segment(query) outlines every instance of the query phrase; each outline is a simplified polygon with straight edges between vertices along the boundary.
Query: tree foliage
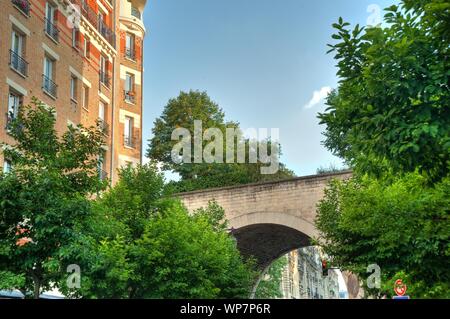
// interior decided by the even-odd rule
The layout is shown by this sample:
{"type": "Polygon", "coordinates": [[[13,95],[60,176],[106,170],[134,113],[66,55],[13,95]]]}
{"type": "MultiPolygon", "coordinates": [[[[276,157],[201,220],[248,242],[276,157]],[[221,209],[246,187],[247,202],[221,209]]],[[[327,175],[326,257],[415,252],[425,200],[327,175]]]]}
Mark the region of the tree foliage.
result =
{"type": "Polygon", "coordinates": [[[394,279],[402,278],[410,288],[407,293],[414,297],[449,297],[449,220],[450,115],[449,111],[450,99],[449,35],[450,3],[445,0],[403,0],[400,5],[387,8],[385,18],[386,26],[364,29],[357,26],[352,30],[341,18],[334,26],[337,31],[333,36],[339,43],[330,46],[338,62],[339,87],[327,97],[329,107],[325,113],[319,114],[322,124],[326,125],[325,146],[339,156],[345,159],[354,170],[354,177],[346,182],[333,181],[318,206],[317,226],[321,234],[321,242],[327,255],[332,256],[335,265],[358,274],[365,285],[367,265],[375,263],[381,267],[382,285],[380,290],[365,289],[370,295],[392,295],[394,279]]]}
{"type": "MultiPolygon", "coordinates": [[[[448,271],[450,264],[450,220],[449,216],[450,198],[450,178],[446,178],[432,187],[427,187],[427,180],[418,173],[409,173],[403,176],[375,179],[367,176],[357,177],[347,181],[334,181],[325,192],[325,197],[320,203],[316,224],[322,235],[320,242],[326,254],[332,257],[333,264],[349,270],[363,278],[367,277],[367,265],[378,264],[381,268],[383,283],[389,283],[396,278],[397,273],[407,274],[407,285],[416,288],[409,292],[412,297],[450,297],[450,278],[448,271]]],[[[368,291],[371,293],[393,295],[393,286],[385,285],[381,291],[368,291]]]]}
{"type": "Polygon", "coordinates": [[[64,249],[76,237],[75,225],[86,218],[90,211],[90,204],[87,198],[102,189],[104,185],[100,182],[97,172],[97,157],[100,153],[104,138],[103,132],[98,128],[69,127],[67,131],[60,136],[55,131],[55,118],[53,109],[47,108],[40,102],[34,98],[30,106],[22,106],[18,116],[8,128],[8,132],[17,142],[13,145],[3,144],[3,155],[13,166],[12,172],[0,175],[0,269],[2,285],[21,290],[25,293],[32,292],[36,299],[43,289],[49,289],[65,271],[64,265],[60,261],[64,249]]]}
{"type": "Polygon", "coordinates": [[[421,1],[403,1],[402,7],[394,6],[389,7],[385,16],[386,27],[361,28],[357,25],[353,30],[341,19],[333,26],[338,32],[332,36],[339,42],[331,46],[338,64],[339,87],[327,98],[329,107],[326,112],[318,115],[322,124],[326,124],[325,146],[344,159],[353,167],[372,173],[379,173],[388,167],[396,172],[412,172],[418,169],[434,180],[447,175],[449,171],[450,159],[450,86],[450,66],[448,29],[444,28],[450,19],[450,5],[448,1],[436,0],[423,0],[421,1]]]}
{"type": "Polygon", "coordinates": [[[265,274],[263,274],[263,277],[259,283],[255,293],[255,297],[261,299],[272,299],[279,298],[283,297],[281,286],[282,277],[283,269],[287,266],[287,262],[286,255],[272,262],[272,263],[265,274]]]}
{"type": "MultiPolygon", "coordinates": [[[[195,163],[193,151],[190,158],[190,163],[174,163],[171,156],[171,152],[174,146],[178,141],[171,140],[172,132],[178,128],[186,128],[194,137],[194,121],[198,120],[202,122],[202,129],[215,128],[219,129],[225,138],[227,128],[234,128],[241,133],[238,122],[225,121],[225,113],[205,92],[191,91],[187,93],[183,92],[176,98],[169,100],[161,116],[156,121],[152,131],[153,136],[149,143],[147,155],[150,159],[161,162],[164,170],[172,170],[181,175],[181,181],[169,183],[168,188],[169,192],[181,192],[214,187],[228,186],[256,182],[281,179],[294,176],[293,172],[289,170],[281,162],[278,171],[274,174],[261,174],[261,167],[268,165],[259,160],[255,163],[249,163],[249,154],[252,144],[250,140],[243,137],[234,139],[235,147],[232,151],[236,156],[239,145],[245,145],[245,163],[195,163]]],[[[225,162],[227,149],[223,142],[223,157],[225,162]]],[[[275,148],[281,156],[280,146],[276,143],[275,148]]],[[[194,139],[191,138],[191,149],[194,150],[194,139]]],[[[203,148],[210,142],[203,140],[203,148]]],[[[268,140],[268,151],[272,144],[268,140]]]]}
{"type": "Polygon", "coordinates": [[[145,166],[129,167],[122,170],[118,184],[96,201],[93,206],[95,213],[90,220],[79,226],[84,232],[66,253],[69,260],[80,265],[82,270],[82,282],[81,289],[67,289],[68,294],[90,298],[242,298],[248,296],[255,274],[251,263],[243,261],[233,239],[228,235],[223,209],[214,203],[192,215],[186,209],[178,200],[162,197],[164,182],[154,163],[145,166]]]}

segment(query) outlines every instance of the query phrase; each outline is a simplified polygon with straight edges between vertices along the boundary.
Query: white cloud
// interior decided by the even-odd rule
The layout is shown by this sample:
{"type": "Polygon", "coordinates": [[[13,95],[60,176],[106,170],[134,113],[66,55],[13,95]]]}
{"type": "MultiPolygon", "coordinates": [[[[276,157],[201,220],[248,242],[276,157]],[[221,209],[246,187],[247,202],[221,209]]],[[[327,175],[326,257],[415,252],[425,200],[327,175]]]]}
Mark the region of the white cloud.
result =
{"type": "Polygon", "coordinates": [[[320,103],[323,99],[325,99],[332,90],[332,88],[327,86],[325,87],[323,87],[319,90],[318,91],[314,91],[312,99],[304,106],[305,109],[309,109],[315,106],[320,103]]]}

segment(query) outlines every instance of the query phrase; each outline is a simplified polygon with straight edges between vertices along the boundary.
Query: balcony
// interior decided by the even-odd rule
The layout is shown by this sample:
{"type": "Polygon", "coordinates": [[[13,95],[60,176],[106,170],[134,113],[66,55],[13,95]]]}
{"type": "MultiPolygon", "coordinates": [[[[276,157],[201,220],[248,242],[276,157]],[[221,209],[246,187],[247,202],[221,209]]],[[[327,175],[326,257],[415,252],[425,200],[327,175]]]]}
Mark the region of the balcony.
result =
{"type": "Polygon", "coordinates": [[[11,111],[10,111],[5,114],[6,119],[6,123],[5,128],[6,129],[8,134],[10,134],[13,132],[12,130],[14,129],[14,133],[16,134],[20,133],[23,128],[23,124],[19,123],[15,123],[15,125],[13,125],[14,121],[17,119],[17,115],[15,114],[11,111]]]}
{"type": "Polygon", "coordinates": [[[109,135],[109,124],[103,119],[99,118],[97,121],[100,128],[104,133],[104,134],[109,135]]]}
{"type": "Polygon", "coordinates": [[[8,112],[5,114],[6,118],[6,122],[5,129],[9,131],[11,129],[11,125],[15,118],[14,114],[12,112],[8,112]]]}
{"type": "Polygon", "coordinates": [[[30,4],[29,0],[11,0],[12,4],[18,8],[21,12],[27,16],[30,16],[30,4]]]}
{"type": "Polygon", "coordinates": [[[124,90],[124,100],[129,103],[135,104],[135,100],[136,100],[135,96],[135,92],[134,91],[130,91],[124,90]]]}
{"type": "Polygon", "coordinates": [[[47,19],[45,19],[45,31],[48,36],[56,42],[59,42],[59,30],[53,22],[47,19]]]}
{"type": "Polygon", "coordinates": [[[109,75],[106,72],[100,71],[99,72],[100,83],[101,83],[107,87],[108,88],[110,88],[110,79],[109,75]]]}
{"type": "Polygon", "coordinates": [[[42,88],[44,91],[45,92],[54,98],[58,97],[57,96],[57,86],[50,78],[45,75],[43,75],[43,84],[42,88]]]}
{"type": "Polygon", "coordinates": [[[100,34],[114,47],[115,45],[115,35],[113,31],[105,24],[103,20],[99,17],[98,20],[98,24],[97,28],[100,34]]]}
{"type": "Polygon", "coordinates": [[[88,4],[85,0],[70,0],[73,4],[79,6],[81,9],[81,15],[104,37],[109,44],[115,47],[115,34],[104,22],[92,8],[88,4]]]}
{"type": "Polygon", "coordinates": [[[99,179],[102,181],[106,181],[108,178],[108,173],[105,171],[101,169],[98,171],[99,179]]]}
{"type": "Polygon", "coordinates": [[[24,59],[16,52],[12,50],[10,50],[10,66],[13,70],[17,72],[23,76],[27,76],[28,74],[28,62],[24,59]]]}
{"type": "Polygon", "coordinates": [[[126,147],[135,149],[137,145],[137,139],[129,135],[124,135],[124,146],[126,147]]]}
{"type": "Polygon", "coordinates": [[[125,55],[124,53],[125,58],[135,61],[136,61],[135,50],[130,48],[125,48],[125,55]]]}

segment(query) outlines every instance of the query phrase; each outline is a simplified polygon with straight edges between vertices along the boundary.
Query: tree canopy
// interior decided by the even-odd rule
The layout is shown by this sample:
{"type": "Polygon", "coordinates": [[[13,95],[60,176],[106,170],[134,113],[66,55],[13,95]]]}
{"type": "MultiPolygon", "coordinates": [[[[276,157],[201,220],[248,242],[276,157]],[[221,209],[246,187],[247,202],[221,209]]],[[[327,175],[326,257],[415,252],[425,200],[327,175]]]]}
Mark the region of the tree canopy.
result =
{"type": "MultiPolygon", "coordinates": [[[[293,172],[287,169],[284,164],[280,163],[278,171],[273,174],[261,174],[261,168],[268,165],[259,159],[254,163],[249,163],[250,150],[258,152],[253,143],[254,141],[244,137],[238,123],[231,121],[226,121],[224,112],[205,92],[191,91],[187,92],[181,92],[177,98],[170,99],[161,116],[156,120],[152,131],[153,135],[149,142],[147,155],[150,159],[160,162],[164,170],[172,170],[181,176],[181,181],[169,183],[168,190],[179,192],[215,187],[227,186],[287,178],[294,176],[293,172]],[[209,128],[217,128],[226,138],[226,128],[236,128],[237,136],[233,138],[235,147],[231,151],[236,159],[239,146],[243,146],[245,150],[245,163],[239,163],[235,159],[234,163],[226,163],[227,153],[227,144],[223,143],[222,149],[213,151],[223,153],[224,163],[194,163],[194,152],[191,151],[189,163],[175,163],[172,158],[171,151],[178,142],[171,139],[174,129],[184,128],[188,130],[192,138],[190,142],[192,151],[194,146],[195,121],[202,121],[202,133],[209,128]]],[[[274,147],[280,156],[281,152],[280,146],[274,141],[274,147]]],[[[203,139],[202,144],[203,149],[209,142],[203,139]]],[[[269,150],[271,149],[272,141],[267,141],[269,150]]]]}
{"type": "Polygon", "coordinates": [[[432,180],[448,175],[450,162],[450,90],[449,83],[450,71],[449,42],[448,31],[445,27],[450,19],[450,5],[448,1],[436,0],[424,0],[420,1],[403,1],[400,7],[394,5],[386,9],[385,22],[388,27],[373,27],[364,29],[358,26],[352,29],[342,18],[333,25],[337,32],[332,37],[339,42],[330,46],[338,63],[339,87],[328,97],[326,113],[318,114],[322,124],[326,124],[325,138],[325,146],[339,156],[343,158],[353,167],[362,169],[367,172],[378,173],[388,168],[398,172],[411,172],[417,169],[427,174],[432,180]]]}
{"type": "Polygon", "coordinates": [[[450,137],[449,37],[450,3],[444,0],[403,0],[400,5],[387,8],[383,26],[364,29],[357,26],[353,29],[341,18],[333,26],[338,32],[332,36],[339,42],[330,46],[338,63],[339,87],[327,97],[329,108],[318,117],[325,126],[325,147],[346,160],[353,169],[354,177],[348,181],[334,181],[326,191],[324,199],[319,203],[316,224],[320,232],[320,243],[335,265],[358,274],[364,285],[368,266],[375,263],[381,267],[382,283],[381,289],[366,289],[367,293],[377,296],[392,295],[394,279],[402,278],[409,288],[408,294],[414,297],[449,297],[449,278],[448,274],[450,249],[449,197],[450,137]]]}
{"type": "Polygon", "coordinates": [[[69,127],[67,131],[60,136],[56,133],[54,111],[34,98],[30,106],[22,106],[17,118],[8,127],[8,132],[17,142],[13,145],[3,144],[3,155],[13,166],[12,172],[0,175],[0,280],[3,287],[15,287],[27,294],[31,291],[36,299],[43,289],[49,289],[65,271],[64,264],[60,263],[64,249],[76,236],[75,225],[86,218],[90,211],[90,204],[87,198],[104,187],[97,174],[97,157],[100,153],[104,138],[103,131],[98,128],[69,127]]]}
{"type": "Polygon", "coordinates": [[[116,186],[96,200],[93,206],[94,212],[90,218],[79,225],[80,236],[66,252],[67,262],[79,264],[82,270],[81,289],[65,289],[69,295],[91,298],[244,298],[249,295],[251,286],[256,274],[252,262],[243,260],[232,237],[228,233],[223,209],[214,203],[191,215],[178,200],[163,197],[164,180],[154,164],[143,166],[123,168],[120,173],[120,179],[116,186]]]}
{"type": "MultiPolygon", "coordinates": [[[[326,191],[324,199],[320,203],[316,224],[322,235],[320,242],[328,256],[332,256],[332,263],[360,276],[363,284],[368,276],[367,267],[371,264],[378,264],[381,268],[382,282],[387,283],[396,278],[399,273],[407,274],[407,285],[416,289],[410,289],[409,294],[413,297],[450,297],[450,277],[448,273],[450,249],[449,233],[450,225],[449,211],[450,203],[450,181],[448,177],[432,187],[428,187],[426,179],[418,173],[410,173],[400,177],[392,177],[376,179],[367,176],[355,178],[345,182],[334,181],[326,191]]],[[[386,285],[380,290],[367,291],[379,296],[386,295],[393,296],[393,285],[386,285]]]]}

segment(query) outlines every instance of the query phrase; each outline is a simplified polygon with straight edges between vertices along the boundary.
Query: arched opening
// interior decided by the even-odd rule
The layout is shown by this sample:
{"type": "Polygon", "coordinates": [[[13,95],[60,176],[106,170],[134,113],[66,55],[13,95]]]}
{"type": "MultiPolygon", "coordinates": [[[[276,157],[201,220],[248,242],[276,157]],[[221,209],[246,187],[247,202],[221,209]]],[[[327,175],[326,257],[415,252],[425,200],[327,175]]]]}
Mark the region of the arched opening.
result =
{"type": "Polygon", "coordinates": [[[233,231],[233,235],[237,241],[237,246],[244,257],[255,257],[258,267],[262,270],[271,264],[271,262],[292,250],[310,245],[310,239],[308,236],[297,230],[283,225],[275,224],[254,224],[239,228],[233,231]]]}
{"type": "MultiPolygon", "coordinates": [[[[291,293],[287,297],[284,290],[282,294],[282,298],[342,298],[342,293],[347,294],[347,288],[342,276],[340,270],[331,270],[328,276],[322,277],[321,261],[317,251],[315,256],[310,256],[314,248],[311,241],[311,237],[300,231],[294,228],[284,225],[272,223],[256,223],[233,229],[232,233],[237,242],[237,246],[243,256],[254,258],[261,273],[260,278],[256,281],[250,298],[255,298],[256,290],[262,279],[267,273],[272,263],[280,258],[286,258],[290,261],[288,261],[284,272],[290,272],[288,276],[290,281],[296,281],[290,287],[291,293]]],[[[280,289],[286,288],[286,283],[282,281],[280,289]]],[[[280,274],[284,278],[286,274],[280,274]]]]}

